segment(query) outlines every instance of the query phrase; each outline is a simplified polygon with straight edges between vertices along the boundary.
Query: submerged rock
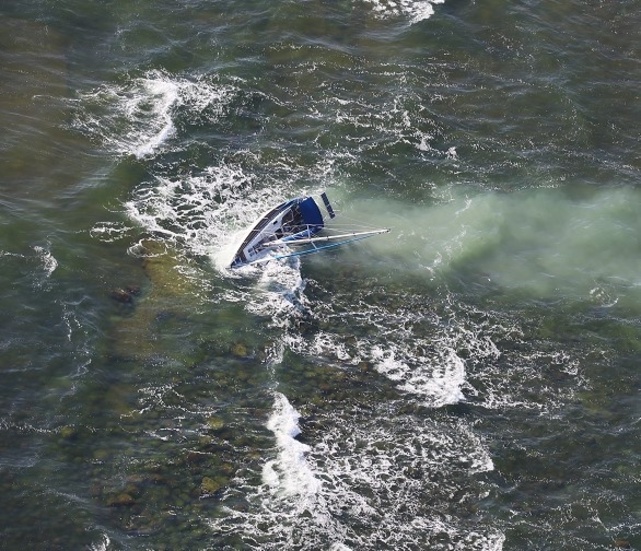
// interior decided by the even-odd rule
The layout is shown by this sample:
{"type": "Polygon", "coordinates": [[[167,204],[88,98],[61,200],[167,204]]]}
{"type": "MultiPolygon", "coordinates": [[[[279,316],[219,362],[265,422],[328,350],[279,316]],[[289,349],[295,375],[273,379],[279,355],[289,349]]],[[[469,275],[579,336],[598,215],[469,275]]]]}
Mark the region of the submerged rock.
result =
{"type": "Polygon", "coordinates": [[[0,97],[0,124],[3,130],[3,186],[10,186],[14,193],[28,193],[32,200],[43,200],[36,193],[48,194],[53,188],[69,184],[57,178],[56,169],[68,150],[79,146],[74,135],[64,130],[66,124],[65,117],[69,107],[64,103],[70,95],[66,38],[54,30],[56,26],[7,17],[3,14],[0,20],[0,65],[2,69],[2,93],[0,97]],[[41,179],[46,182],[47,188],[38,189],[33,185],[41,179]],[[24,182],[30,182],[30,186],[20,185],[24,182]]]}
{"type": "Polygon", "coordinates": [[[374,370],[373,366],[371,362],[363,361],[362,361],[358,364],[358,368],[361,373],[368,373],[373,371],[374,370]]]}
{"type": "Polygon", "coordinates": [[[129,493],[122,493],[112,497],[106,502],[109,507],[128,507],[133,506],[136,502],[134,498],[129,493]]]}
{"type": "Polygon", "coordinates": [[[150,240],[142,243],[141,246],[144,249],[143,268],[153,285],[149,296],[155,298],[171,296],[189,297],[196,295],[193,282],[180,273],[179,269],[181,265],[180,260],[171,255],[171,251],[167,250],[166,245],[156,241],[150,240]]]}
{"type": "Polygon", "coordinates": [[[67,440],[71,440],[75,439],[78,435],[77,431],[74,427],[69,425],[65,425],[59,429],[59,434],[62,439],[67,440]]]}
{"type": "Polygon", "coordinates": [[[176,350],[169,341],[163,350],[164,341],[158,339],[158,331],[163,330],[164,325],[179,324],[182,318],[191,314],[198,301],[198,291],[193,282],[180,273],[181,261],[173,256],[165,244],[151,240],[140,243],[138,252],[142,257],[142,267],[151,284],[143,295],[139,286],[132,285],[112,291],[111,298],[125,305],[131,305],[136,297],[136,308],[131,315],[121,320],[114,329],[114,348],[117,355],[122,357],[141,360],[151,359],[160,355],[173,357],[176,350]]]}
{"type": "Polygon", "coordinates": [[[209,417],[206,422],[208,427],[208,428],[214,431],[219,431],[225,428],[225,424],[224,420],[219,417],[209,417]]]}
{"type": "Polygon", "coordinates": [[[140,295],[141,290],[139,286],[131,285],[124,288],[118,288],[111,291],[110,296],[114,301],[124,304],[132,304],[134,301],[134,297],[140,295]]]}
{"type": "Polygon", "coordinates": [[[133,297],[123,289],[116,289],[111,291],[110,297],[117,302],[124,304],[131,304],[133,301],[133,297]]]}
{"type": "Polygon", "coordinates": [[[231,353],[236,357],[240,358],[244,358],[248,357],[248,350],[246,346],[242,343],[238,342],[239,343],[234,343],[231,348],[231,353]]]}
{"type": "Polygon", "coordinates": [[[200,490],[201,496],[210,495],[215,493],[220,490],[224,485],[220,482],[210,477],[203,477],[201,483],[200,490]]]}

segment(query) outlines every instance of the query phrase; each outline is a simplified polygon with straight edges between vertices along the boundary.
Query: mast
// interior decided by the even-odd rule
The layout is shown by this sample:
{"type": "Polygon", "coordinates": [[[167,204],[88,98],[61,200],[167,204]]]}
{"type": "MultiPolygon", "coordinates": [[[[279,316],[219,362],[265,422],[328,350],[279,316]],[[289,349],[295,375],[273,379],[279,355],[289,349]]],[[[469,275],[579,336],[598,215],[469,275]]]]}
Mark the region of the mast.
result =
{"type": "Polygon", "coordinates": [[[357,232],[353,232],[336,235],[313,237],[291,240],[280,239],[271,243],[265,244],[263,248],[277,248],[284,245],[297,245],[312,244],[322,242],[327,242],[339,239],[352,238],[352,237],[371,236],[390,232],[390,228],[381,229],[357,232]]]}

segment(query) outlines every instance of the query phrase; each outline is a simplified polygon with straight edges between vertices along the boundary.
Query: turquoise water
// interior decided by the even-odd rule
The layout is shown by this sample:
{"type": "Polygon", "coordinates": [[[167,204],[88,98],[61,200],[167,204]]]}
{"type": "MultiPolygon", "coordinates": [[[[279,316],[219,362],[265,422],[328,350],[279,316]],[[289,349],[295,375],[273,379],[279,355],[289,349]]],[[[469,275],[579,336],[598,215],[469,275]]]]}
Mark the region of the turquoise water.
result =
{"type": "Polygon", "coordinates": [[[0,205],[0,257],[4,312],[0,342],[1,549],[238,549],[417,550],[604,549],[641,547],[639,354],[641,330],[639,94],[641,76],[638,3],[424,0],[111,2],[30,0],[0,6],[0,205]],[[231,273],[226,266],[237,240],[261,212],[288,197],[327,190],[343,225],[355,220],[391,228],[391,233],[321,255],[231,273]]]}

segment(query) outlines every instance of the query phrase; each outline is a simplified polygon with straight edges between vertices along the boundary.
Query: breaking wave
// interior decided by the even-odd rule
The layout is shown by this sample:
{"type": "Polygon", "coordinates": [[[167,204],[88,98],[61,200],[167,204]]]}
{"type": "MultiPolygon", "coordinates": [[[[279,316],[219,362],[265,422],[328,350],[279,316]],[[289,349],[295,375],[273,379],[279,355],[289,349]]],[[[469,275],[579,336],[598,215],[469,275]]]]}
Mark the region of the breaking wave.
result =
{"type": "Polygon", "coordinates": [[[75,126],[93,138],[99,139],[105,147],[119,154],[130,154],[140,159],[154,154],[167,145],[177,132],[176,121],[178,113],[182,110],[188,111],[193,119],[214,122],[223,115],[226,106],[238,91],[235,87],[218,83],[214,77],[201,77],[194,79],[178,78],[159,70],[153,70],[140,77],[126,80],[121,84],[106,84],[80,97],[82,109],[75,122],[75,126]]]}
{"type": "Polygon", "coordinates": [[[264,484],[271,488],[274,494],[285,498],[295,496],[299,498],[297,505],[304,508],[307,501],[312,500],[319,491],[321,486],[320,481],[315,477],[306,460],[306,456],[311,450],[310,446],[299,442],[296,438],[301,432],[298,424],[300,416],[283,394],[276,393],[273,413],[266,426],[275,436],[278,453],[277,457],[264,464],[262,477],[264,484]]]}

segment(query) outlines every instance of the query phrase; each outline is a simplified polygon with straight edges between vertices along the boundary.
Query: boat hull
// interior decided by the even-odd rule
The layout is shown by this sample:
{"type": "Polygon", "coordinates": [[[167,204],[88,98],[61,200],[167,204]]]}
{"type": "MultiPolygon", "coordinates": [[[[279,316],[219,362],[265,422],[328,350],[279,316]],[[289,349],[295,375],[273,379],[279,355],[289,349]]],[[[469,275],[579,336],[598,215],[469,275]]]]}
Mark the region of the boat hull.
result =
{"type": "Polygon", "coordinates": [[[263,215],[247,234],[232,260],[231,267],[238,268],[259,261],[266,257],[273,248],[272,244],[277,241],[282,242],[289,240],[294,241],[301,238],[308,238],[316,234],[324,228],[324,221],[320,210],[313,197],[300,197],[282,203],[263,215]]]}

